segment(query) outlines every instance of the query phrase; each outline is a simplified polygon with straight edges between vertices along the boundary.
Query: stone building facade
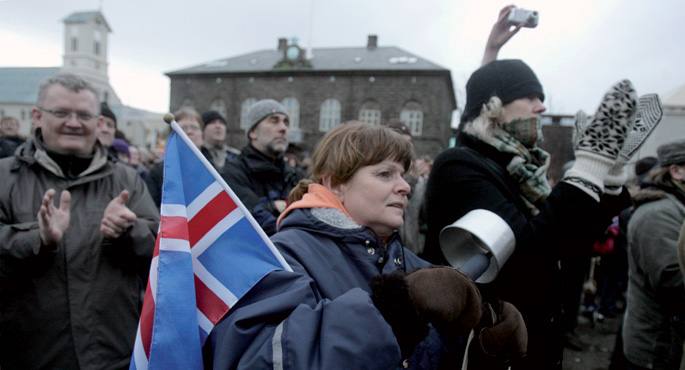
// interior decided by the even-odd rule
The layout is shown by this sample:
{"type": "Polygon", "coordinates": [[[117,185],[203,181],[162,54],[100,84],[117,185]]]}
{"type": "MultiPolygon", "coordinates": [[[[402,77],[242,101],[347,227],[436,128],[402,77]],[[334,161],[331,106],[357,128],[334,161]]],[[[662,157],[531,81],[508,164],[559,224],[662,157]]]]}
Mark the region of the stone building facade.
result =
{"type": "Polygon", "coordinates": [[[331,48],[313,49],[310,55],[294,43],[279,39],[278,48],[250,53],[168,73],[171,80],[171,112],[183,106],[191,106],[201,112],[211,109],[219,110],[228,120],[228,144],[240,148],[247,143],[244,117],[250,105],[260,99],[271,98],[281,101],[288,109],[291,117],[290,141],[305,150],[312,150],[320,138],[335,125],[350,120],[360,120],[372,124],[384,124],[393,119],[402,120],[412,131],[417,153],[435,155],[448,145],[452,113],[456,108],[455,94],[449,70],[396,47],[377,47],[377,37],[369,35],[368,46],[359,48],[331,48]]]}

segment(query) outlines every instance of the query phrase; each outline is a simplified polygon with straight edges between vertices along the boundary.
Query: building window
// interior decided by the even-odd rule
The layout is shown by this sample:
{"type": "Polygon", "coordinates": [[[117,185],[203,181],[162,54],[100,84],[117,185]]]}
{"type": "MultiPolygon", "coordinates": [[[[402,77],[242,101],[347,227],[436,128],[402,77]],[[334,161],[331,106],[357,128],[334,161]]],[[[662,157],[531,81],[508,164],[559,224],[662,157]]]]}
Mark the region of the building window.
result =
{"type": "Polygon", "coordinates": [[[320,115],[319,130],[323,132],[327,132],[339,124],[341,120],[341,105],[339,101],[335,99],[326,99],[321,105],[320,111],[320,115]]]}
{"type": "Polygon", "coordinates": [[[290,129],[299,129],[299,124],[300,108],[299,103],[297,99],[292,97],[284,98],[282,102],[288,114],[290,123],[289,126],[290,129]]]}
{"type": "Polygon", "coordinates": [[[76,37],[72,37],[71,40],[71,51],[77,51],[78,49],[78,39],[76,37]]]}
{"type": "Polygon", "coordinates": [[[227,115],[226,110],[226,106],[223,100],[219,98],[215,98],[212,102],[210,106],[210,110],[213,110],[218,112],[223,117],[226,119],[227,115]]]}
{"type": "Polygon", "coordinates": [[[403,123],[409,127],[412,136],[421,136],[422,132],[423,120],[423,114],[422,109],[420,104],[416,102],[408,102],[401,111],[400,115],[400,119],[403,123]]]}
{"type": "Polygon", "coordinates": [[[362,106],[359,112],[359,120],[368,124],[375,125],[380,125],[381,121],[381,112],[379,104],[373,101],[366,101],[362,106]]]}
{"type": "Polygon", "coordinates": [[[250,122],[248,122],[247,115],[248,112],[250,107],[258,101],[254,98],[249,98],[245,100],[244,100],[242,104],[241,105],[241,117],[240,126],[243,130],[247,131],[250,127],[250,122]]]}
{"type": "Polygon", "coordinates": [[[94,44],[94,52],[96,55],[100,55],[100,43],[99,41],[95,41],[94,44]]]}

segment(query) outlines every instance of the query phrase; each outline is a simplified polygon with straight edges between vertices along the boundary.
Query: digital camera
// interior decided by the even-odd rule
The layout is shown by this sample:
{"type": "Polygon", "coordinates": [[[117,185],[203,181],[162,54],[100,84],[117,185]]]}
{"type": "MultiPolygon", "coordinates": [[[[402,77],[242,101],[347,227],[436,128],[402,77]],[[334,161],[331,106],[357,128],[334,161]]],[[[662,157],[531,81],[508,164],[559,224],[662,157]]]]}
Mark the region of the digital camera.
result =
{"type": "Polygon", "coordinates": [[[539,15],[537,11],[533,11],[520,8],[513,8],[510,12],[507,20],[510,24],[515,25],[520,25],[523,27],[533,28],[538,25],[539,15]]]}

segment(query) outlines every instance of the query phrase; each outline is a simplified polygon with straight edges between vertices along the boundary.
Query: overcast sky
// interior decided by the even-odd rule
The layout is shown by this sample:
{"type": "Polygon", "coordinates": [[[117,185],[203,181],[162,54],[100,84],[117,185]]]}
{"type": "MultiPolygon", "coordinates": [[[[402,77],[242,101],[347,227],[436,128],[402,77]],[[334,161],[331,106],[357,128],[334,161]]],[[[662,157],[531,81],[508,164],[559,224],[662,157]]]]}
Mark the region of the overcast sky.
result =
{"type": "MultiPolygon", "coordinates": [[[[501,7],[510,3],[497,0],[245,0],[201,0],[189,1],[167,0],[103,0],[102,10],[114,32],[109,35],[109,71],[111,83],[125,104],[158,112],[169,110],[169,80],[163,73],[189,66],[262,49],[275,48],[279,37],[297,37],[303,46],[324,47],[365,46],[367,34],[378,34],[380,46],[398,46],[451,70],[460,108],[464,104],[462,91],[468,76],[479,66],[485,41],[501,7]]],[[[632,79],[639,93],[656,92],[666,99],[685,83],[685,0],[642,1],[632,0],[528,0],[515,3],[521,7],[538,10],[540,14],[539,26],[534,29],[524,29],[503,48],[499,58],[522,58],[535,70],[541,80],[548,98],[546,104],[551,113],[573,113],[579,109],[593,111],[604,91],[614,81],[626,77],[632,79]]],[[[101,0],[0,0],[0,66],[59,66],[62,62],[62,19],[73,12],[98,9],[101,0]]]]}

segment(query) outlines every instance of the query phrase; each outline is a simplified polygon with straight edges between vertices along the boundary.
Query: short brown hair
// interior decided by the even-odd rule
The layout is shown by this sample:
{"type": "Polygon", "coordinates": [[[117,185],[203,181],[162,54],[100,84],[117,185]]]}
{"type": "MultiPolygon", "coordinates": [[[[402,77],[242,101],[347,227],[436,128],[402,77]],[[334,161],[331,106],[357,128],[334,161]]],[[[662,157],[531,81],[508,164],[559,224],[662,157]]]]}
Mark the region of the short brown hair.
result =
{"type": "Polygon", "coordinates": [[[331,185],[335,186],[346,183],[361,167],[377,164],[387,159],[399,162],[406,172],[410,167],[413,159],[413,149],[412,144],[395,131],[385,126],[377,126],[355,121],[351,121],[341,124],[330,131],[321,139],[312,156],[311,180],[303,180],[290,194],[289,201],[294,201],[300,199],[306,191],[306,186],[312,182],[321,183],[324,178],[330,177],[331,185]]]}
{"type": "Polygon", "coordinates": [[[184,119],[189,118],[196,120],[200,126],[201,129],[204,129],[204,122],[201,116],[194,108],[190,107],[183,107],[173,113],[175,121],[180,121],[184,119]]]}

